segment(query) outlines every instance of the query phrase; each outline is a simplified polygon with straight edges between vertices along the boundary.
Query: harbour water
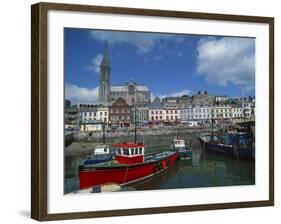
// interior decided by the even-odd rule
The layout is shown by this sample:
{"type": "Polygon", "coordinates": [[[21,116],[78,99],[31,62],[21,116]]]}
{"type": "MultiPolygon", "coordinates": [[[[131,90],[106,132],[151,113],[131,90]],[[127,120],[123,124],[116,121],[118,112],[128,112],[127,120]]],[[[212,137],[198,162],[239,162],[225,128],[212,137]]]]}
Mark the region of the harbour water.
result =
{"type": "MultiPolygon", "coordinates": [[[[237,159],[233,157],[206,151],[202,147],[197,139],[192,139],[192,145],[193,153],[192,160],[177,161],[175,165],[161,174],[134,185],[130,186],[130,189],[141,190],[152,190],[169,189],[184,188],[207,187],[227,186],[248,185],[255,185],[255,160],[249,160],[237,159]]],[[[86,157],[85,153],[79,155],[67,156],[65,159],[65,193],[68,193],[79,190],[79,184],[78,167],[86,157]]],[[[159,151],[159,149],[155,147],[156,148],[149,148],[148,151],[159,151]]],[[[166,145],[166,149],[170,149],[170,145],[166,145]]]]}

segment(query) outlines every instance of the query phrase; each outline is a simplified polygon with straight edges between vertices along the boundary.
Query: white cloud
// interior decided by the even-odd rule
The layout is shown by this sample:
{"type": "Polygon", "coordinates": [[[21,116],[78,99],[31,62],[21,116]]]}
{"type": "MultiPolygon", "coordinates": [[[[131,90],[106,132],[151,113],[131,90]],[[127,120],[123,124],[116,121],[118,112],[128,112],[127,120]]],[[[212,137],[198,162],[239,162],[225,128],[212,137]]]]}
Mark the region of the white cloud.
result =
{"type": "Polygon", "coordinates": [[[88,70],[93,71],[96,73],[99,73],[100,69],[100,65],[102,61],[103,56],[101,55],[103,54],[98,54],[94,57],[93,57],[90,63],[87,67],[88,70]]]}
{"type": "Polygon", "coordinates": [[[191,95],[192,93],[192,91],[190,90],[185,89],[177,92],[175,92],[170,94],[170,96],[177,97],[178,96],[187,95],[191,95]]]}
{"type": "Polygon", "coordinates": [[[177,92],[173,92],[169,94],[156,94],[152,92],[151,95],[151,101],[153,101],[156,96],[157,98],[157,96],[161,99],[165,98],[166,97],[176,97],[186,95],[191,95],[192,93],[192,91],[187,89],[185,89],[177,92]]]}
{"type": "Polygon", "coordinates": [[[197,46],[197,73],[202,76],[205,76],[206,81],[211,84],[215,84],[221,86],[225,86],[229,83],[243,87],[246,89],[254,89],[255,81],[255,40],[248,38],[235,38],[225,37],[220,39],[210,38],[202,38],[199,42],[197,46]]]}
{"type": "Polygon", "coordinates": [[[174,35],[166,34],[168,35],[155,34],[151,33],[129,32],[106,31],[90,31],[90,37],[96,40],[102,41],[106,41],[111,45],[119,44],[123,44],[125,43],[134,45],[137,49],[137,53],[142,54],[149,53],[152,49],[160,40],[165,39],[169,39],[173,37],[174,37],[174,35]]]}
{"type": "Polygon", "coordinates": [[[88,88],[80,87],[76,85],[68,84],[66,84],[65,87],[65,98],[71,101],[72,105],[74,103],[96,103],[98,100],[98,87],[90,89],[88,88]]]}

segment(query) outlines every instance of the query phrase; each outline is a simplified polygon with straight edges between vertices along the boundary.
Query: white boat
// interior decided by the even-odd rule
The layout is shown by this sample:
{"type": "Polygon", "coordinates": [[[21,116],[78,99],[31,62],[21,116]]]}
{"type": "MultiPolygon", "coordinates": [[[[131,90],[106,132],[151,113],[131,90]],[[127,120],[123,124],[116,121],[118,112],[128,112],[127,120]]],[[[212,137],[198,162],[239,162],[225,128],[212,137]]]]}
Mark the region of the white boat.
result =
{"type": "Polygon", "coordinates": [[[99,144],[95,146],[94,151],[83,163],[83,165],[88,166],[86,165],[91,165],[106,162],[112,160],[114,156],[114,153],[110,151],[110,149],[108,145],[104,144],[99,144]]]}
{"type": "Polygon", "coordinates": [[[189,147],[184,143],[186,142],[182,139],[175,139],[173,140],[172,149],[178,151],[179,153],[179,158],[182,160],[188,160],[192,158],[192,150],[190,145],[189,147]]]}

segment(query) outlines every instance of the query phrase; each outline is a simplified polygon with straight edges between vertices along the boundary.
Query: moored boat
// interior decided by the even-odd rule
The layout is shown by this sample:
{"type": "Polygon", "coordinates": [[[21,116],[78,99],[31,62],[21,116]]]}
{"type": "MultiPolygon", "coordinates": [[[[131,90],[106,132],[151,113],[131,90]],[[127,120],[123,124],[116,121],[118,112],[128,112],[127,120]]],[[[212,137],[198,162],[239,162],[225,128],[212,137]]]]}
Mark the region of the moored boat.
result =
{"type": "Polygon", "coordinates": [[[179,151],[167,151],[159,153],[149,155],[145,156],[145,145],[141,143],[121,143],[112,145],[116,148],[116,155],[114,160],[108,161],[103,163],[93,164],[82,164],[79,168],[80,185],[80,189],[91,187],[98,186],[111,183],[120,185],[121,186],[128,185],[152,177],[164,171],[170,167],[174,165],[179,156],[179,151]]]}
{"type": "Polygon", "coordinates": [[[253,142],[253,137],[250,133],[246,132],[242,132],[231,131],[227,132],[226,132],[224,136],[220,139],[218,137],[211,134],[206,134],[206,133],[199,136],[199,140],[205,149],[211,151],[225,154],[232,155],[237,158],[255,159],[255,148],[253,142]]]}
{"type": "Polygon", "coordinates": [[[111,151],[110,150],[109,146],[105,144],[99,144],[95,146],[94,152],[90,155],[89,156],[83,163],[83,165],[90,165],[94,164],[103,163],[112,160],[114,157],[114,153],[111,151]]]}
{"type": "Polygon", "coordinates": [[[192,150],[191,145],[189,146],[186,145],[184,140],[182,139],[175,139],[173,140],[172,149],[178,151],[179,153],[179,158],[182,160],[187,160],[192,159],[192,150]]]}

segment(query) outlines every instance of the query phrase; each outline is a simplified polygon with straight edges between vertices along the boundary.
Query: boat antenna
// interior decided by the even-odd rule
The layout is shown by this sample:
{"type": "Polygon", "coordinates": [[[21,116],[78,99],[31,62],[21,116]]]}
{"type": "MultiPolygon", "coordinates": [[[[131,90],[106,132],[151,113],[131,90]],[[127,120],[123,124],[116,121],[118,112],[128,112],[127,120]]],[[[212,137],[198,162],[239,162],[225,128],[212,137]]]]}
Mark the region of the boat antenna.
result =
{"type": "Polygon", "coordinates": [[[137,134],[136,119],[136,111],[135,100],[133,97],[133,114],[134,118],[133,116],[134,128],[134,141],[136,145],[137,142],[137,134]]]}

